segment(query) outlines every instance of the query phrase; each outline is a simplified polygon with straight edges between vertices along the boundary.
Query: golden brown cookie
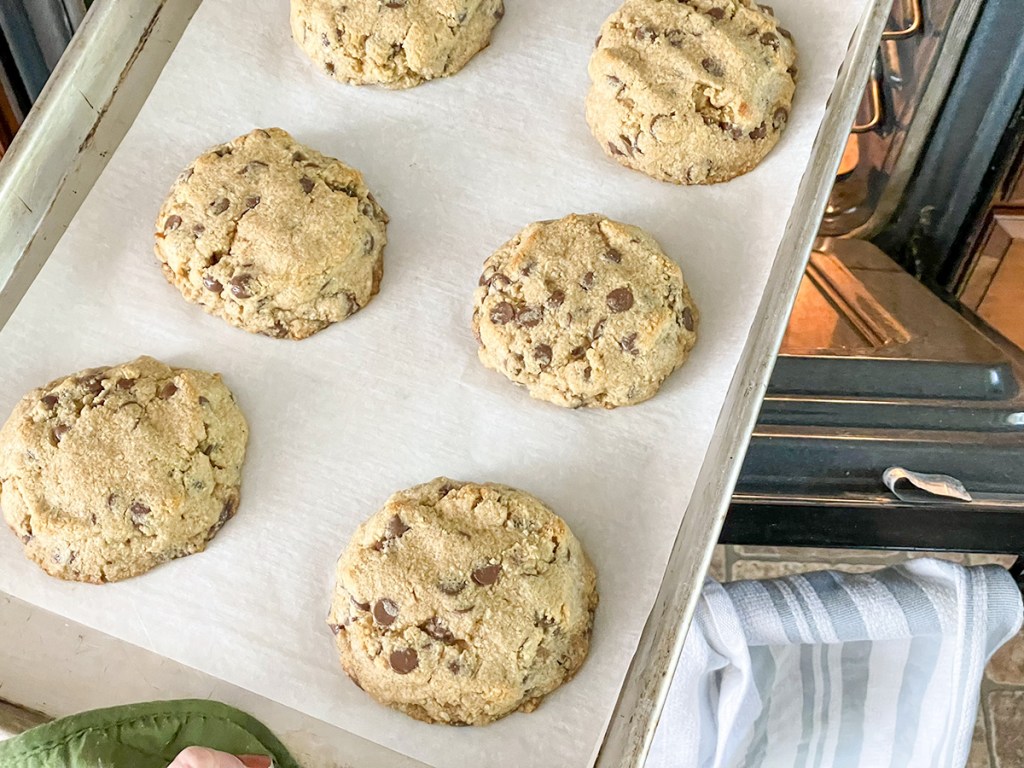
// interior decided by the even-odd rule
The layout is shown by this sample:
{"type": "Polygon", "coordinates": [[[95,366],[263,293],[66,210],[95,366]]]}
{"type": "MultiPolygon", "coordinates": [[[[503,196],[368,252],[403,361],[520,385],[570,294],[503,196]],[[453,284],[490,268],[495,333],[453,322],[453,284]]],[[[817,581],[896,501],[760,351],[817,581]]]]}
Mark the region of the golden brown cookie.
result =
{"type": "Polygon", "coordinates": [[[26,555],[53,576],[68,580],[102,583],[139,575],[166,561],[201,551],[238,508],[240,478],[248,434],[245,420],[219,375],[183,368],[173,368],[146,356],[129,363],[86,370],[54,381],[25,395],[0,432],[0,505],[5,521],[22,541],[26,555]]]}
{"type": "Polygon", "coordinates": [[[655,178],[681,184],[706,184],[726,181],[753,169],[778,141],[788,119],[795,90],[796,51],[791,35],[777,23],[769,6],[760,6],[751,0],[627,0],[605,23],[588,67],[592,83],[587,99],[586,114],[591,130],[607,154],[622,164],[655,178]]]}
{"type": "Polygon", "coordinates": [[[490,723],[515,711],[530,712],[544,697],[574,676],[586,657],[598,598],[594,571],[581,545],[564,522],[533,496],[505,486],[459,482],[441,478],[394,494],[380,511],[359,527],[338,563],[336,589],[328,618],[345,672],[377,701],[424,721],[458,725],[490,723]]]}
{"type": "Polygon", "coordinates": [[[360,172],[297,142],[285,130],[261,128],[201,155],[176,181],[156,220],[155,250],[167,279],[189,301],[247,331],[282,338],[303,339],[360,310],[378,291],[382,275],[388,217],[369,191],[360,172]]]}
{"type": "Polygon", "coordinates": [[[573,215],[558,220],[531,224],[486,260],[475,298],[473,329],[480,344],[479,357],[484,364],[527,388],[532,396],[564,407],[597,406],[608,408],[638,403],[655,395],[664,380],[685,361],[697,338],[698,312],[678,266],[665,256],[655,239],[639,228],[615,222],[597,214],[573,215]]]}
{"type": "Polygon", "coordinates": [[[504,14],[504,0],[291,0],[291,24],[293,37],[305,53],[327,74],[342,82],[360,85],[372,84],[390,88],[409,88],[429,80],[454,74],[464,67],[477,53],[488,45],[492,30],[504,14]]]}

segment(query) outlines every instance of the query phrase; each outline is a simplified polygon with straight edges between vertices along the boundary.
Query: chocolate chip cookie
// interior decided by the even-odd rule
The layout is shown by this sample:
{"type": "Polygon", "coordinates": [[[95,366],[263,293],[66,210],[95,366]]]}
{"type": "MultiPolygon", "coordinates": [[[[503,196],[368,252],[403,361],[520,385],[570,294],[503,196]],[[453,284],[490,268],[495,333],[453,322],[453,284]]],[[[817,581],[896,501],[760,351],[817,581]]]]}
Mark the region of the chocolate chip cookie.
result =
{"type": "Polygon", "coordinates": [[[166,561],[201,551],[238,509],[240,477],[248,435],[246,421],[219,375],[183,368],[173,368],[146,356],[130,363],[86,370],[54,381],[25,395],[0,431],[0,505],[4,519],[24,545],[25,553],[50,575],[67,580],[100,583],[139,575],[166,561]]]}
{"type": "Polygon", "coordinates": [[[342,82],[354,84],[372,84],[395,89],[412,87],[429,80],[454,74],[464,67],[477,53],[488,45],[492,30],[504,14],[503,0],[291,0],[291,24],[293,37],[305,53],[327,74],[342,82]]]}
{"type": "Polygon", "coordinates": [[[303,339],[363,308],[380,289],[388,217],[367,188],[361,173],[294,140],[285,130],[261,128],[205,153],[178,177],[156,221],[155,250],[167,279],[190,302],[244,330],[280,338],[303,339]]]}
{"type": "Polygon", "coordinates": [[[381,510],[359,527],[338,563],[336,589],[328,618],[344,669],[354,682],[377,700],[422,721],[459,725],[484,725],[516,711],[531,712],[545,696],[573,677],[586,658],[597,599],[595,572],[581,546],[564,521],[531,495],[502,485],[466,483],[441,478],[392,495],[381,510]]]}
{"type": "Polygon", "coordinates": [[[476,293],[472,325],[480,345],[479,356],[484,365],[525,386],[533,397],[566,407],[595,406],[610,408],[638,403],[655,395],[664,380],[685,361],[697,338],[698,313],[678,266],[666,257],[656,241],[643,230],[594,214],[573,216],[530,225],[486,260],[476,293]]]}
{"type": "Polygon", "coordinates": [[[727,181],[754,168],[778,141],[788,119],[795,90],[796,50],[791,34],[778,24],[770,7],[747,0],[627,0],[605,23],[588,67],[592,82],[585,109],[589,126],[605,152],[621,164],[661,180],[682,184],[707,184],[727,181]]]}

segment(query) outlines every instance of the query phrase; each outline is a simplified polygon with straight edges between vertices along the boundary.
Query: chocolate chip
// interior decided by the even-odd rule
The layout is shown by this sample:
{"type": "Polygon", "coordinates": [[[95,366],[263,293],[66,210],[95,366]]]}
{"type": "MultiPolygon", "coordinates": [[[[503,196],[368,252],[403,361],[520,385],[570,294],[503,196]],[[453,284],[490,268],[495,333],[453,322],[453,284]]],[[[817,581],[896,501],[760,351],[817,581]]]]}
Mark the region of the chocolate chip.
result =
{"type": "Polygon", "coordinates": [[[504,2],[494,11],[493,16],[494,18],[500,21],[504,17],[506,10],[505,12],[504,2]]]}
{"type": "Polygon", "coordinates": [[[779,129],[787,123],[789,114],[787,109],[784,107],[778,107],[773,114],[772,120],[774,129],[779,129]]]}
{"type": "Polygon", "coordinates": [[[393,624],[399,613],[399,609],[396,603],[387,598],[379,599],[374,605],[372,613],[375,620],[382,626],[387,627],[393,624]]]}
{"type": "Polygon", "coordinates": [[[370,603],[362,603],[357,600],[354,596],[350,596],[350,600],[353,605],[358,609],[362,611],[370,611],[370,603]]]}
{"type": "MultiPolygon", "coordinates": [[[[414,649],[409,648],[405,649],[392,651],[389,658],[390,664],[393,670],[399,674],[407,674],[415,670],[418,666],[418,657],[417,653],[414,649]]],[[[390,3],[388,7],[401,7],[390,3]]]]}
{"type": "Polygon", "coordinates": [[[613,290],[606,295],[606,303],[609,309],[614,313],[620,313],[629,310],[634,304],[634,297],[630,287],[621,287],[613,290]]]}
{"type": "Polygon", "coordinates": [[[770,32],[766,32],[761,35],[759,39],[762,44],[770,47],[775,50],[779,49],[780,42],[778,36],[770,32]]]}
{"type": "Polygon", "coordinates": [[[467,586],[464,581],[456,580],[451,580],[449,581],[441,581],[438,585],[439,590],[445,594],[451,596],[455,596],[461,593],[467,586]]]}
{"type": "Polygon", "coordinates": [[[141,528],[147,517],[151,513],[151,509],[146,505],[139,502],[135,502],[130,506],[129,511],[132,523],[137,528],[141,528]]]}
{"type": "Polygon", "coordinates": [[[70,426],[63,424],[58,424],[53,430],[52,434],[55,441],[55,444],[60,442],[65,434],[70,430],[70,426]]]}
{"type": "Polygon", "coordinates": [[[258,160],[254,160],[249,162],[239,171],[239,175],[250,173],[267,168],[269,164],[258,160]]]}
{"type": "Polygon", "coordinates": [[[328,625],[334,635],[339,635],[343,627],[339,624],[334,624],[332,623],[328,625]]]}
{"type": "Polygon", "coordinates": [[[300,177],[300,184],[304,192],[307,194],[311,193],[315,185],[314,181],[307,176],[300,177]]]}
{"type": "Polygon", "coordinates": [[[222,526],[235,515],[237,510],[238,500],[237,496],[230,496],[225,501],[218,519],[218,527],[222,526]]]}
{"type": "Polygon", "coordinates": [[[400,539],[404,534],[410,530],[410,527],[404,524],[404,523],[398,515],[394,515],[389,522],[388,527],[388,536],[393,539],[400,539]]]}
{"type": "Polygon", "coordinates": [[[603,257],[607,261],[617,264],[621,264],[622,260],[622,255],[617,251],[613,249],[604,252],[603,257]]]}
{"type": "Polygon", "coordinates": [[[48,408],[52,409],[58,402],[58,398],[56,395],[51,394],[44,396],[41,400],[42,404],[48,408]]]}
{"type": "Polygon", "coordinates": [[[209,399],[204,396],[199,396],[198,401],[198,403],[202,406],[208,405],[210,401],[209,400],[209,399]]]}
{"type": "Polygon", "coordinates": [[[452,674],[457,675],[461,673],[462,667],[461,663],[457,660],[450,660],[447,666],[449,670],[452,674]]]}
{"type": "Polygon", "coordinates": [[[33,540],[33,536],[30,534],[26,534],[21,536],[21,540],[23,544],[27,544],[31,542],[33,540]]]}
{"type": "Polygon", "coordinates": [[[244,204],[245,210],[248,211],[253,209],[260,203],[261,199],[259,196],[252,196],[245,199],[244,204]]]}
{"type": "Polygon", "coordinates": [[[793,40],[793,35],[789,30],[779,26],[777,29],[779,33],[784,37],[792,42],[793,40]]]}
{"type": "Polygon", "coordinates": [[[181,217],[177,215],[172,215],[167,218],[165,222],[163,231],[165,232],[173,231],[179,228],[182,223],[181,217]]]}
{"type": "Polygon", "coordinates": [[[583,372],[583,379],[589,381],[592,374],[592,366],[587,366],[583,372]]]}
{"type": "Polygon", "coordinates": [[[634,35],[635,39],[639,41],[646,40],[653,43],[657,38],[657,34],[655,30],[646,26],[640,26],[635,30],[634,35]]]}
{"type": "Polygon", "coordinates": [[[533,351],[534,357],[537,362],[542,368],[547,367],[551,364],[553,355],[552,348],[546,344],[540,344],[535,346],[533,351]]]}
{"type": "Polygon", "coordinates": [[[617,77],[613,75],[607,75],[606,78],[607,83],[612,86],[617,88],[623,85],[623,81],[617,77]]]}
{"type": "Polygon", "coordinates": [[[86,392],[95,395],[99,394],[104,389],[101,380],[102,376],[94,375],[94,376],[86,377],[79,380],[86,392]]]}
{"type": "Polygon", "coordinates": [[[220,214],[227,210],[230,204],[229,200],[227,198],[221,197],[210,203],[212,214],[220,214]]]}
{"type": "Polygon", "coordinates": [[[765,137],[767,133],[767,129],[765,124],[763,121],[758,127],[753,130],[749,132],[749,138],[753,140],[757,140],[761,139],[765,137]]]}
{"type": "Polygon", "coordinates": [[[516,323],[522,327],[534,327],[538,325],[543,318],[543,308],[539,306],[533,306],[527,305],[519,310],[516,317],[516,323]]]}
{"type": "Polygon", "coordinates": [[[694,318],[692,310],[688,307],[684,307],[682,315],[682,321],[684,326],[687,330],[692,332],[694,329],[694,318]]]}
{"type": "Polygon", "coordinates": [[[193,226],[192,232],[193,231],[194,236],[198,237],[202,235],[205,231],[205,226],[199,223],[198,223],[193,226]]]}
{"type": "Polygon", "coordinates": [[[501,574],[502,568],[500,564],[490,564],[476,569],[472,572],[472,579],[478,586],[489,586],[495,583],[501,574]]]}
{"type": "Polygon", "coordinates": [[[223,291],[223,285],[218,280],[208,275],[203,277],[203,284],[206,289],[214,293],[219,294],[223,291]]]}
{"type": "Polygon", "coordinates": [[[714,19],[719,20],[723,19],[725,15],[725,11],[721,8],[713,7],[708,10],[707,12],[710,17],[714,19]]]}
{"type": "Polygon", "coordinates": [[[493,324],[498,325],[504,325],[512,321],[515,316],[515,311],[512,305],[508,302],[501,302],[493,308],[490,313],[490,319],[493,324]]]}
{"type": "Polygon", "coordinates": [[[579,285],[583,290],[588,291],[592,288],[595,280],[595,276],[592,271],[586,273],[580,280],[579,285]]]}
{"type": "Polygon", "coordinates": [[[564,291],[557,289],[552,291],[546,302],[546,306],[551,309],[555,309],[559,307],[564,303],[565,297],[564,291]]]}
{"type": "Polygon", "coordinates": [[[774,16],[774,10],[772,6],[767,5],[763,4],[759,4],[758,7],[762,12],[770,16],[774,16]]]}
{"type": "Polygon", "coordinates": [[[335,66],[333,62],[327,62],[325,65],[325,71],[329,74],[333,75],[335,72],[335,66]]]}
{"type": "Polygon", "coordinates": [[[191,178],[194,173],[194,169],[190,167],[181,173],[177,179],[178,183],[185,183],[191,178]]]}
{"type": "Polygon", "coordinates": [[[502,290],[510,285],[511,281],[507,276],[500,272],[496,272],[488,278],[485,284],[489,287],[495,287],[498,291],[502,290]]]}
{"type": "Polygon", "coordinates": [[[595,340],[599,339],[603,334],[606,321],[604,318],[595,325],[591,333],[591,338],[595,340]]]}
{"type": "Polygon", "coordinates": [[[725,75],[723,66],[721,62],[711,57],[706,57],[701,62],[702,67],[709,73],[717,77],[721,77],[725,75]]]}
{"type": "Polygon", "coordinates": [[[125,390],[130,389],[135,383],[136,379],[126,378],[122,378],[117,381],[116,386],[118,389],[125,390]]]}
{"type": "Polygon", "coordinates": [[[573,359],[582,359],[585,355],[586,350],[583,346],[579,346],[570,351],[570,357],[573,359]]]}
{"type": "Polygon", "coordinates": [[[245,299],[252,297],[251,288],[249,284],[250,276],[243,274],[232,278],[229,282],[231,292],[237,299],[245,299]]]}
{"type": "Polygon", "coordinates": [[[330,46],[330,41],[326,33],[322,33],[321,38],[322,44],[325,48],[330,46]]]}
{"type": "Polygon", "coordinates": [[[159,397],[164,400],[166,400],[173,396],[178,390],[177,386],[172,382],[168,382],[159,392],[159,397]]]}
{"type": "Polygon", "coordinates": [[[406,0],[387,0],[384,4],[385,7],[392,9],[398,9],[404,7],[406,4],[406,0]]]}
{"type": "Polygon", "coordinates": [[[308,159],[304,153],[300,151],[295,151],[292,155],[292,162],[300,162],[304,161],[308,159]]]}
{"type": "Polygon", "coordinates": [[[625,157],[625,153],[620,149],[612,142],[608,142],[607,145],[611,153],[616,156],[625,157]]]}
{"type": "Polygon", "coordinates": [[[430,637],[440,642],[449,643],[453,642],[455,638],[453,634],[441,619],[435,616],[430,619],[420,627],[430,637]]]}

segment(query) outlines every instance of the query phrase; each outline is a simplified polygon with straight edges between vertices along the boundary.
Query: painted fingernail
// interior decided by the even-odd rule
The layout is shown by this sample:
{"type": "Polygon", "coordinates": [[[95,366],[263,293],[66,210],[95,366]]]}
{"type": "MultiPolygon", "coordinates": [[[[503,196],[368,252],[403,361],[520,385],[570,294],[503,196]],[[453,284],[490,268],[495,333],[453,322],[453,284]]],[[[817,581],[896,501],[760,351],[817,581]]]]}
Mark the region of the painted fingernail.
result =
{"type": "Polygon", "coordinates": [[[246,768],[273,768],[273,761],[270,756],[248,755],[239,756],[239,759],[246,768]]]}

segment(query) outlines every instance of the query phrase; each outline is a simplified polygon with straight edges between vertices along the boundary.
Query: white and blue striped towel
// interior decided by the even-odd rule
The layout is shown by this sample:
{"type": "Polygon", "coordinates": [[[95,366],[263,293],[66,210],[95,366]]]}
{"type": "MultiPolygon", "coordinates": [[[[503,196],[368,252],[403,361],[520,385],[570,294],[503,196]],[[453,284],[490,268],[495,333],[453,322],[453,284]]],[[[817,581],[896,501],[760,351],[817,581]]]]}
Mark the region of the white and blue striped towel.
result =
{"type": "Polygon", "coordinates": [[[966,568],[946,561],[918,560],[862,576],[822,572],[765,581],[706,583],[654,742],[646,768],[964,768],[970,749],[984,667],[992,654],[1021,628],[1021,594],[1006,570],[993,566],[966,568]]]}

